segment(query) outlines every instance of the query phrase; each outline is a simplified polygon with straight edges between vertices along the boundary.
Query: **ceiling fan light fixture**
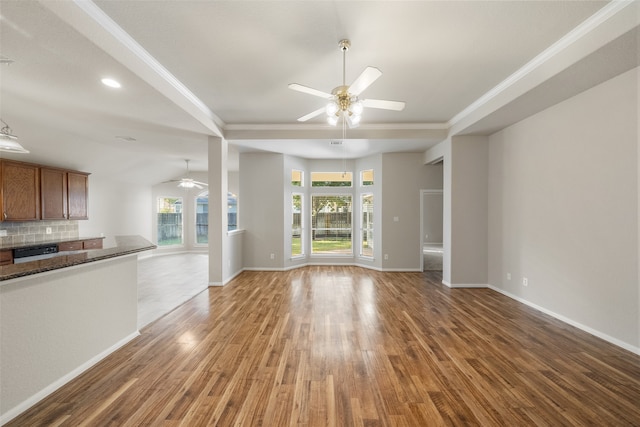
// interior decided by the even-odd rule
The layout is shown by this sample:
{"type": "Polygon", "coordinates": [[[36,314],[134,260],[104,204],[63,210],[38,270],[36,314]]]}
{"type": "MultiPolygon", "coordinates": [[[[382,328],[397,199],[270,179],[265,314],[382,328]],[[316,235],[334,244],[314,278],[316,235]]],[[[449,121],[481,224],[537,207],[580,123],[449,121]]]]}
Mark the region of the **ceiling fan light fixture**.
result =
{"type": "Polygon", "coordinates": [[[351,101],[350,108],[351,113],[357,116],[361,116],[364,107],[362,103],[357,97],[353,97],[351,101]]]}
{"type": "Polygon", "coordinates": [[[327,116],[327,120],[328,124],[332,126],[336,126],[338,122],[339,116],[334,114],[335,115],[329,115],[327,116]]]}
{"type": "Polygon", "coordinates": [[[336,116],[339,110],[339,107],[334,100],[330,100],[327,104],[325,109],[327,116],[336,116]]]}
{"type": "Polygon", "coordinates": [[[353,128],[359,126],[361,119],[361,115],[357,115],[353,114],[347,116],[347,121],[349,125],[350,128],[353,128]]]}
{"type": "Polygon", "coordinates": [[[181,181],[178,185],[178,187],[187,188],[191,188],[195,187],[195,183],[191,181],[189,181],[183,180],[185,181],[181,181]]]}
{"type": "Polygon", "coordinates": [[[10,152],[15,153],[30,153],[22,145],[18,143],[18,137],[12,134],[10,128],[7,123],[0,119],[0,120],[4,125],[0,130],[0,151],[10,152]]]}

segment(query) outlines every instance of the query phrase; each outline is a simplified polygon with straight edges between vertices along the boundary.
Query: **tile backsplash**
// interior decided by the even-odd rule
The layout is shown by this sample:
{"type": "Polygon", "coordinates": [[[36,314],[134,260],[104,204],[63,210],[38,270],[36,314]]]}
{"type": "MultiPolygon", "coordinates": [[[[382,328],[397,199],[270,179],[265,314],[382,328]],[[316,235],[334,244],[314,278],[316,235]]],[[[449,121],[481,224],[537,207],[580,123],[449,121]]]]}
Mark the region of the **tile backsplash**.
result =
{"type": "Polygon", "coordinates": [[[0,244],[4,246],[7,245],[16,245],[66,239],[79,237],[78,222],[73,220],[59,220],[57,221],[41,221],[19,222],[4,222],[0,223],[0,230],[6,230],[7,236],[0,237],[0,244]],[[47,228],[50,228],[51,233],[47,235],[47,228]]]}

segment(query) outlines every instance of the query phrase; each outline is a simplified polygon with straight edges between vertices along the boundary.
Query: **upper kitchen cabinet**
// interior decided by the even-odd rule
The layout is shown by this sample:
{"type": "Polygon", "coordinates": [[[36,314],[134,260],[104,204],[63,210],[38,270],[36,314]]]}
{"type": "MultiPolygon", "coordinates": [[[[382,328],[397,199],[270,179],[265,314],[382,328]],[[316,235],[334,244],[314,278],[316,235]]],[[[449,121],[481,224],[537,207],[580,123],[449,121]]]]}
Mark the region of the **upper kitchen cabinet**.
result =
{"type": "Polygon", "coordinates": [[[88,219],[87,198],[88,200],[88,174],[86,173],[54,168],[41,167],[42,219],[46,220],[67,219],[75,220],[88,219]]]}
{"type": "Polygon", "coordinates": [[[2,181],[1,186],[2,195],[1,199],[2,207],[2,220],[9,221],[28,221],[40,219],[40,196],[39,167],[40,166],[26,163],[7,160],[2,160],[0,163],[2,181]]]}
{"type": "Polygon", "coordinates": [[[67,219],[68,209],[67,180],[67,171],[59,169],[42,167],[40,170],[41,188],[41,192],[42,220],[48,220],[67,219]]]}
{"type": "Polygon", "coordinates": [[[68,184],[68,219],[88,219],[88,174],[80,172],[68,172],[67,176],[68,184]]]}
{"type": "Polygon", "coordinates": [[[88,173],[8,160],[0,160],[0,187],[2,194],[0,198],[2,216],[0,220],[5,221],[58,220],[73,220],[88,219],[88,173]]]}

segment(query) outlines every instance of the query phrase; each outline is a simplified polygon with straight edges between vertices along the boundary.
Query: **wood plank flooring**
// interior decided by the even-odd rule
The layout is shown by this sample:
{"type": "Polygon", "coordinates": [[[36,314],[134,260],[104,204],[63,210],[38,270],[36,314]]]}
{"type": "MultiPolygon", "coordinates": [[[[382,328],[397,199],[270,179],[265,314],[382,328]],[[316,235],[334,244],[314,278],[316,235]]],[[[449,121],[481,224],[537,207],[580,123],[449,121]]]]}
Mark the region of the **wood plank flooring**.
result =
{"type": "Polygon", "coordinates": [[[640,426],[640,357],[621,349],[487,289],[449,289],[441,285],[439,273],[384,273],[353,267],[308,267],[287,272],[244,272],[225,287],[208,289],[142,330],[142,335],[10,423],[14,426],[418,426],[460,425],[503,426],[543,425],[554,426],[640,426]]]}

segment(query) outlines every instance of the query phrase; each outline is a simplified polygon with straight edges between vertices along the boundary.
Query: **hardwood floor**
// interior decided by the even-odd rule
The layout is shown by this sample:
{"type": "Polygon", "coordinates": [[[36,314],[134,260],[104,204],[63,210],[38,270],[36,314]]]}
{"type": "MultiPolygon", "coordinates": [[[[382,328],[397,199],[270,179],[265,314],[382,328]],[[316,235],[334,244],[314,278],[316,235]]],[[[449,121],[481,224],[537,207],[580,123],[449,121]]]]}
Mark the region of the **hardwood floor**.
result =
{"type": "Polygon", "coordinates": [[[439,273],[382,273],[354,267],[308,267],[287,272],[244,272],[225,287],[208,289],[142,330],[142,335],[10,423],[14,426],[203,426],[207,425],[276,426],[426,426],[449,425],[515,426],[530,425],[588,425],[609,426],[640,425],[640,358],[488,289],[449,289],[441,285],[439,273]]]}

